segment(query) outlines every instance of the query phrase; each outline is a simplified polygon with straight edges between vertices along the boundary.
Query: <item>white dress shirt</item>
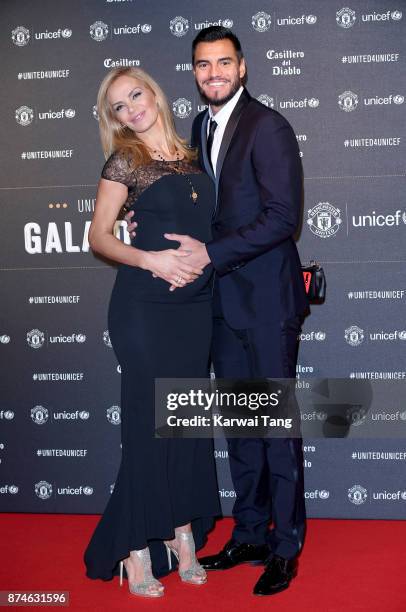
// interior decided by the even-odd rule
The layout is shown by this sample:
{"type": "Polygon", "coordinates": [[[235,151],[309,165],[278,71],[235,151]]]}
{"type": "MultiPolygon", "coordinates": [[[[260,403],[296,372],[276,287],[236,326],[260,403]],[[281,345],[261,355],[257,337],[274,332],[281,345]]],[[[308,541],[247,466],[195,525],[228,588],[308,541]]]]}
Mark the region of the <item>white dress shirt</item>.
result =
{"type": "MultiPolygon", "coordinates": [[[[226,126],[231,115],[240,97],[244,87],[241,86],[232,99],[228,102],[214,115],[210,106],[209,107],[209,119],[213,118],[217,122],[217,127],[214,133],[211,155],[212,167],[216,176],[216,166],[220,148],[226,126]]],[[[209,128],[210,120],[207,123],[207,137],[209,133],[209,128]]]]}

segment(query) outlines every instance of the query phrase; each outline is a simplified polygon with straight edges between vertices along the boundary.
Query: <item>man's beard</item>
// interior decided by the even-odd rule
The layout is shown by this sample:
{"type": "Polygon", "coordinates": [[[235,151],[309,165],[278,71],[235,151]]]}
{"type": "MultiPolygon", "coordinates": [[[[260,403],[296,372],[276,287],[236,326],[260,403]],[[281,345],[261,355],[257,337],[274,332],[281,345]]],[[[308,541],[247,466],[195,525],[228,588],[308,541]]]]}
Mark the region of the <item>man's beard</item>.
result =
{"type": "Polygon", "coordinates": [[[222,98],[214,98],[216,97],[211,98],[207,95],[196,81],[197,88],[203,100],[208,104],[215,106],[223,106],[232,99],[239,89],[242,83],[238,75],[235,80],[232,84],[231,90],[227,95],[222,98]]]}

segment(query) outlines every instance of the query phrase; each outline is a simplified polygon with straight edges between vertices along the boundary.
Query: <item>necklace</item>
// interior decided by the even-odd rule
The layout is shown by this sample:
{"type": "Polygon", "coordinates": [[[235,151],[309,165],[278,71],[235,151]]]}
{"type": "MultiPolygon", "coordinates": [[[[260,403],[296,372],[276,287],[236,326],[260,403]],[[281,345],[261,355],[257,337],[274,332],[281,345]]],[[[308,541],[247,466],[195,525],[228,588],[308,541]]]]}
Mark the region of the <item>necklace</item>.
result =
{"type": "Polygon", "coordinates": [[[183,174],[179,167],[180,160],[179,153],[180,152],[176,151],[176,160],[166,160],[157,150],[153,150],[153,154],[154,154],[158,157],[160,161],[162,161],[166,163],[170,163],[177,162],[177,166],[172,166],[175,173],[184,177],[188,182],[191,188],[191,192],[190,197],[192,198],[193,204],[196,204],[198,198],[198,194],[193,185],[190,179],[187,175],[183,174]]]}

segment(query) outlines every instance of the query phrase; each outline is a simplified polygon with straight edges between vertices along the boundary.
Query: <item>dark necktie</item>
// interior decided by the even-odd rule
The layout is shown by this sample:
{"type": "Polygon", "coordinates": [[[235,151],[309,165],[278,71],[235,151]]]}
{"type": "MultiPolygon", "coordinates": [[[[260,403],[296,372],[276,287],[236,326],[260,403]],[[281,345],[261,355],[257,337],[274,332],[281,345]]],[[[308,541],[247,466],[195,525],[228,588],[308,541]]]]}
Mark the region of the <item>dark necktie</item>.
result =
{"type": "Polygon", "coordinates": [[[208,158],[210,165],[213,169],[211,157],[211,153],[215,131],[217,127],[217,124],[215,120],[211,118],[210,120],[209,127],[209,132],[207,142],[207,152],[208,158]]]}

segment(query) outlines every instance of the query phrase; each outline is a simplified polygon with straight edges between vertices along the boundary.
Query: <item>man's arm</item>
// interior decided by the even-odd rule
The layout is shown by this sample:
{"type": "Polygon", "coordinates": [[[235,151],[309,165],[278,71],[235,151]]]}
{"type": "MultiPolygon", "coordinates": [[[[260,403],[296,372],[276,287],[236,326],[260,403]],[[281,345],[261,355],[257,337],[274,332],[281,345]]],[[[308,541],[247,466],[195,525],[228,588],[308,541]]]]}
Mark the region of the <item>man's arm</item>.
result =
{"type": "Polygon", "coordinates": [[[221,275],[236,269],[252,259],[270,250],[291,236],[296,232],[300,219],[302,192],[302,172],[297,141],[292,129],[286,121],[276,126],[274,121],[265,116],[258,124],[252,155],[252,160],[263,209],[251,222],[229,232],[220,238],[210,241],[206,246],[208,255],[216,271],[221,275]]]}

